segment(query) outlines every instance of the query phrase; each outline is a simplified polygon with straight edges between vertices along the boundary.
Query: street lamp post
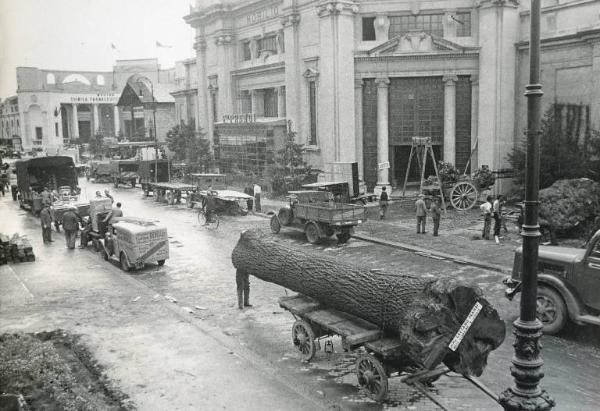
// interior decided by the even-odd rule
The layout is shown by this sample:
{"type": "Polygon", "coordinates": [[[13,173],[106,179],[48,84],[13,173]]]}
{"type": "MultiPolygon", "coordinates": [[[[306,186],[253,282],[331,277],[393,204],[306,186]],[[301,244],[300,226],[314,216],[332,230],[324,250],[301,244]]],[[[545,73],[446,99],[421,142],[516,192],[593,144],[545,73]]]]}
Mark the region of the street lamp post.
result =
{"type": "Polygon", "coordinates": [[[541,99],[543,94],[540,82],[540,0],[532,0],[530,18],[531,22],[530,33],[530,76],[525,95],[527,99],[527,140],[526,163],[526,181],[524,221],[522,234],[523,242],[522,291],[519,317],[514,323],[515,340],[511,371],[515,384],[500,395],[500,403],[506,411],[544,411],[552,409],[555,404],[554,400],[543,390],[539,386],[539,382],[543,377],[540,339],[542,335],[542,323],[536,318],[537,290],[538,247],[541,235],[538,222],[539,192],[541,99]]]}

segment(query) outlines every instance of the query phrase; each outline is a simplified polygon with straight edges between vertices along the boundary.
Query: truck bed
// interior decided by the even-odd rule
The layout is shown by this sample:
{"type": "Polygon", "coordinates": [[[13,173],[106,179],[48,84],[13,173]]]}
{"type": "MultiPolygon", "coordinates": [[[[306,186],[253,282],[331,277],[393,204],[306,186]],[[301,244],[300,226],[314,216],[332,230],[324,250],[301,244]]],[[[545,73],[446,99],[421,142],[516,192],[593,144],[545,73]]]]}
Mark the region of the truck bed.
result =
{"type": "Polygon", "coordinates": [[[366,220],[366,209],[360,205],[335,203],[330,204],[326,202],[314,204],[294,204],[294,217],[302,219],[328,223],[332,225],[356,225],[366,220]]]}

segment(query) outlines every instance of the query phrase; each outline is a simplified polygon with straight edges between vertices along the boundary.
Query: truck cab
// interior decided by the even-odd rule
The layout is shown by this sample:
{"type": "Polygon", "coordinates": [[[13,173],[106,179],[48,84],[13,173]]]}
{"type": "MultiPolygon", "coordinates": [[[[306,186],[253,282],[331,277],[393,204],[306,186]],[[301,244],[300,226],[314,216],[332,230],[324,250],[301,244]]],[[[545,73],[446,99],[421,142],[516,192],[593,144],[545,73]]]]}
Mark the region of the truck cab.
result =
{"type": "MultiPolygon", "coordinates": [[[[600,325],[600,268],[600,230],[595,233],[584,249],[566,247],[546,246],[539,246],[538,276],[537,315],[543,325],[545,334],[555,334],[561,331],[568,320],[580,325],[587,324],[600,325]]],[[[506,296],[511,299],[521,290],[522,263],[523,259],[521,246],[515,252],[515,256],[511,278],[504,281],[507,286],[506,296]]]]}

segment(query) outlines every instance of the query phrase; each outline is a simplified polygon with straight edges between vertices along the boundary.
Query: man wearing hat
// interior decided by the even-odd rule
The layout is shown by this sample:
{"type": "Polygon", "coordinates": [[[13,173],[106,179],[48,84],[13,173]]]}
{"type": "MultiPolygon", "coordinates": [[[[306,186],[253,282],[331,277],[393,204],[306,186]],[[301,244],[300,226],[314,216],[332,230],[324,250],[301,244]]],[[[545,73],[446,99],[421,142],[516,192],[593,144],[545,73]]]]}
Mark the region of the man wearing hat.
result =
{"type": "Polygon", "coordinates": [[[418,195],[418,198],[415,203],[417,222],[417,234],[423,233],[424,235],[426,232],[425,230],[426,224],[427,208],[424,200],[424,196],[422,193],[418,195]]]}
{"type": "Polygon", "coordinates": [[[79,230],[79,225],[82,221],[81,217],[76,213],[77,208],[75,206],[71,206],[63,215],[63,226],[65,233],[66,244],[69,249],[74,249],[78,230],[79,230]]]}

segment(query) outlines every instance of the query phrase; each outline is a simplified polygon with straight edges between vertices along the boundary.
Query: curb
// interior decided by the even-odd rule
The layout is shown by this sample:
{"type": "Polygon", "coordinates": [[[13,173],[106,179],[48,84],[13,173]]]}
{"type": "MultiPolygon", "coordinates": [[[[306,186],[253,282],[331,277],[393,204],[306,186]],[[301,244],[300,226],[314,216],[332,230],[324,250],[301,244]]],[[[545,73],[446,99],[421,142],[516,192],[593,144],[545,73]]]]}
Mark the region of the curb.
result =
{"type": "Polygon", "coordinates": [[[420,254],[434,258],[441,258],[446,259],[458,264],[471,266],[510,275],[512,271],[512,268],[478,261],[472,259],[449,254],[403,243],[386,240],[361,234],[353,234],[351,237],[376,244],[384,245],[390,247],[420,254]]]}

